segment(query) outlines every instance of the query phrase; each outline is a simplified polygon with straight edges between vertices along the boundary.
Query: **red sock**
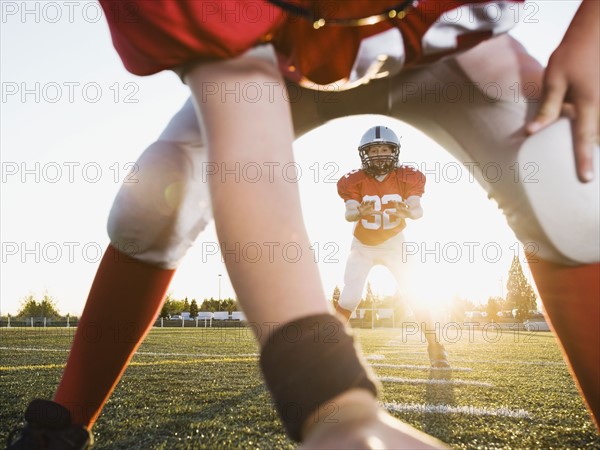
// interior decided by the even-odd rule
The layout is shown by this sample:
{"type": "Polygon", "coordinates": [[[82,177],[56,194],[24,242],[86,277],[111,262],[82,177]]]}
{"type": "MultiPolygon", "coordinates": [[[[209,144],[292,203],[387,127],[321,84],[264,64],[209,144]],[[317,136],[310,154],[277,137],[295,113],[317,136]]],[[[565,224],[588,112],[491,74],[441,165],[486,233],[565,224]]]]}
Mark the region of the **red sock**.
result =
{"type": "Polygon", "coordinates": [[[75,337],[61,381],[53,399],[70,410],[73,422],[91,428],[122,375],[135,352],[152,326],[161,308],[168,286],[175,271],[162,269],[140,262],[109,246],[102,260],[93,283],[81,318],[78,324],[75,337]]]}
{"type": "Polygon", "coordinates": [[[347,310],[339,305],[340,304],[336,304],[335,307],[336,312],[341,316],[343,317],[345,322],[347,322],[349,321],[353,311],[349,310],[347,310]]]}
{"type": "Polygon", "coordinates": [[[600,417],[600,263],[573,267],[562,266],[540,260],[529,263],[543,303],[545,311],[557,336],[579,389],[591,412],[597,428],[600,417]]]}

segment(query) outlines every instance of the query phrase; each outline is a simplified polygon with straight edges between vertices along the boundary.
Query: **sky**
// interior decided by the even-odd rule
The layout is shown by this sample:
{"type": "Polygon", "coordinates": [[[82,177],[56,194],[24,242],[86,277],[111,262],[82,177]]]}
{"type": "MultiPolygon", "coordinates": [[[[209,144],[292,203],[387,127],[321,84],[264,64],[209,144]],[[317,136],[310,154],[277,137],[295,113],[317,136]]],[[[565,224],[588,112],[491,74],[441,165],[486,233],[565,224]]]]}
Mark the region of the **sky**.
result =
{"type": "MultiPolygon", "coordinates": [[[[3,248],[0,275],[0,314],[14,314],[25,296],[51,294],[62,313],[80,315],[103,250],[108,244],[106,221],[115,194],[141,152],[152,143],[188,96],[187,89],[171,71],[143,78],[129,74],[123,67],[111,43],[108,28],[97,3],[90,1],[28,2],[2,1],[0,28],[0,159],[2,164],[0,236],[3,248]]],[[[301,171],[299,184],[305,221],[320,269],[325,292],[330,295],[336,285],[342,287],[344,267],[350,249],[352,225],[344,220],[344,202],[336,195],[336,180],[361,164],[356,149],[363,131],[376,124],[391,127],[402,137],[401,160],[413,162],[428,176],[427,190],[423,199],[424,217],[406,227],[406,240],[416,243],[414,277],[423,298],[438,304],[458,295],[477,303],[505,293],[507,273],[514,254],[523,257],[517,241],[496,205],[460,165],[439,146],[409,125],[381,116],[357,116],[333,121],[295,141],[294,148],[301,171]],[[469,209],[456,208],[457,199],[469,209]]],[[[177,298],[235,297],[220,255],[211,252],[217,240],[213,224],[209,225],[190,251],[174,277],[169,292],[177,298]]],[[[511,32],[544,65],[564,33],[580,1],[576,0],[526,2],[520,22],[511,32]]],[[[383,295],[392,294],[396,287],[385,269],[375,267],[369,278],[374,292],[383,295]]]]}

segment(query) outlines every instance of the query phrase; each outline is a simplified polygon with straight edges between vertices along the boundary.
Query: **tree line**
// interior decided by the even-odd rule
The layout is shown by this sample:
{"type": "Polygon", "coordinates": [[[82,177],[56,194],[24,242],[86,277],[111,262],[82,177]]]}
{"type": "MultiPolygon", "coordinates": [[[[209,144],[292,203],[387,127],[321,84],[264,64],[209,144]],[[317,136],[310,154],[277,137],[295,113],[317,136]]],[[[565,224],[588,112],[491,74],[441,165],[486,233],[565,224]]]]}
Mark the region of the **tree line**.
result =
{"type": "Polygon", "coordinates": [[[204,299],[199,306],[196,299],[189,300],[187,297],[178,300],[169,293],[166,298],[160,313],[159,317],[164,318],[168,318],[174,315],[179,315],[184,312],[189,312],[191,318],[197,317],[199,312],[207,312],[226,311],[230,313],[238,310],[238,305],[236,300],[232,298],[218,300],[213,298],[204,299]]]}
{"type": "Polygon", "coordinates": [[[21,305],[17,313],[16,317],[19,318],[40,317],[44,317],[53,319],[62,317],[57,307],[56,301],[47,293],[39,301],[31,294],[21,300],[21,305]]]}
{"type": "MultiPolygon", "coordinates": [[[[486,311],[491,321],[496,318],[499,311],[515,311],[517,320],[521,321],[526,319],[529,315],[529,311],[537,309],[537,297],[533,288],[525,276],[519,259],[515,256],[509,269],[506,287],[507,295],[503,298],[498,296],[490,297],[486,305],[477,306],[468,300],[456,297],[452,301],[450,307],[450,320],[463,320],[465,311],[476,310],[486,311]]],[[[204,299],[199,305],[197,299],[175,299],[170,293],[166,298],[160,313],[159,317],[166,318],[186,312],[190,312],[190,317],[195,318],[200,311],[206,312],[226,311],[230,313],[239,309],[237,302],[234,298],[219,299],[210,298],[204,299]]],[[[31,294],[22,300],[20,309],[15,317],[19,318],[37,317],[58,318],[62,317],[58,309],[56,302],[49,294],[45,293],[40,301],[31,294]]],[[[401,317],[405,311],[404,303],[399,295],[383,296],[374,295],[370,283],[367,283],[366,295],[361,301],[357,308],[393,308],[397,317],[401,317]]],[[[340,289],[336,285],[331,298],[332,304],[336,305],[340,297],[340,289]]]]}

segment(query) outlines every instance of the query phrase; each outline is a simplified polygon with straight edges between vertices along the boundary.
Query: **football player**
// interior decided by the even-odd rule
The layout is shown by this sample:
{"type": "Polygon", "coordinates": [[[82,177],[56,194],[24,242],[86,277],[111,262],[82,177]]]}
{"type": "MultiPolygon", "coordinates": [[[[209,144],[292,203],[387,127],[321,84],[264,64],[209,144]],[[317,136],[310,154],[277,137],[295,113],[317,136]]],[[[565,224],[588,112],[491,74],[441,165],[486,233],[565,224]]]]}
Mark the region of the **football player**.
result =
{"type": "Polygon", "coordinates": [[[362,165],[361,169],[352,171],[340,178],[337,184],[338,193],[345,203],[345,220],[356,223],[353,232],[354,236],[344,275],[344,284],[336,310],[347,322],[360,302],[365,282],[370,270],[376,265],[382,265],[388,268],[409,301],[423,333],[428,343],[428,352],[432,368],[450,368],[447,353],[443,345],[439,342],[434,325],[426,308],[420,306],[406,285],[408,280],[403,279],[403,266],[406,261],[403,255],[404,237],[402,232],[406,226],[406,219],[416,220],[424,215],[420,199],[424,192],[426,180],[424,174],[407,166],[399,166],[400,140],[392,130],[384,126],[376,126],[367,130],[362,136],[358,150],[362,165]]]}
{"type": "MultiPolygon", "coordinates": [[[[213,212],[221,242],[233,244],[247,239],[288,242],[292,235],[309,254],[296,188],[280,178],[273,184],[224,183],[211,177],[209,199],[200,161],[270,163],[292,161],[292,139],[332,119],[353,114],[384,114],[411,124],[439,142],[460,160],[472,164],[478,181],[498,203],[521,242],[534,243],[530,264],[544,305],[583,396],[595,419],[600,415],[600,348],[597,344],[600,325],[598,186],[593,161],[597,150],[599,91],[598,57],[600,2],[584,0],[546,71],[506,32],[514,22],[510,1],[404,1],[336,2],[271,0],[262,2],[103,1],[115,45],[127,69],[142,76],[173,67],[191,88],[194,101],[188,101],[162,134],[141,156],[137,184],[122,186],[109,217],[110,245],[100,265],[83,312],[64,373],[53,402],[32,402],[26,413],[27,425],[14,448],[54,442],[56,448],[80,448],[88,446],[90,429],[158,313],[170,281],[179,262],[213,212]],[[112,329],[126,325],[127,339],[113,340],[114,333],[96,333],[100,339],[85,339],[89,328],[112,329]],[[535,184],[522,171],[515,182],[514,169],[528,163],[538,164],[535,184]],[[233,95],[240,86],[264,87],[260,97],[233,95]],[[483,169],[492,164],[505,174],[490,181],[483,169]],[[176,199],[164,196],[172,182],[182,187],[176,199]],[[308,88],[329,83],[330,89],[318,96],[308,88]],[[249,7],[253,8],[252,20],[233,20],[249,7]],[[563,105],[569,103],[568,118],[559,119],[563,105]],[[135,322],[120,323],[113,310],[135,322]],[[63,412],[48,414],[50,407],[63,412]]],[[[323,348],[304,341],[292,350],[280,338],[270,339],[267,325],[261,337],[261,367],[289,435],[310,447],[438,447],[377,408],[372,381],[342,325],[333,356],[323,357],[323,348]],[[337,402],[341,419],[337,424],[325,423],[319,409],[329,401],[337,402]],[[283,413],[286,405],[300,401],[307,405],[296,424],[283,413]]],[[[262,264],[226,261],[232,281],[248,319],[261,324],[279,323],[279,338],[287,325],[302,329],[339,322],[329,314],[315,264],[305,260],[300,264],[262,264]]]]}

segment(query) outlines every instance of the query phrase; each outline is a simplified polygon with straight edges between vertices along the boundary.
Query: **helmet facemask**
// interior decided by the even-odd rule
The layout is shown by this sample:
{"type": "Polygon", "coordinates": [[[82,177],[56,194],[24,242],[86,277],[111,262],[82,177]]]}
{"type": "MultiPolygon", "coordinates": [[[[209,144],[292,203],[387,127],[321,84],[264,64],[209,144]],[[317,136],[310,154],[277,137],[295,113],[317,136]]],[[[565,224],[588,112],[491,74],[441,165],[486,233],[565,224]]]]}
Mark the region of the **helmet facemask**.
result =
{"type": "Polygon", "coordinates": [[[392,149],[391,154],[387,155],[383,155],[369,156],[368,153],[369,148],[375,145],[380,145],[383,143],[371,143],[373,144],[363,146],[359,149],[359,153],[362,163],[362,169],[370,175],[373,176],[382,176],[392,171],[398,167],[399,157],[399,146],[392,143],[384,143],[392,149]]]}

